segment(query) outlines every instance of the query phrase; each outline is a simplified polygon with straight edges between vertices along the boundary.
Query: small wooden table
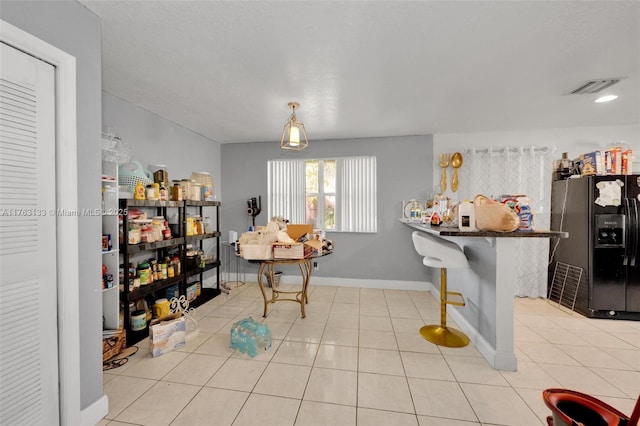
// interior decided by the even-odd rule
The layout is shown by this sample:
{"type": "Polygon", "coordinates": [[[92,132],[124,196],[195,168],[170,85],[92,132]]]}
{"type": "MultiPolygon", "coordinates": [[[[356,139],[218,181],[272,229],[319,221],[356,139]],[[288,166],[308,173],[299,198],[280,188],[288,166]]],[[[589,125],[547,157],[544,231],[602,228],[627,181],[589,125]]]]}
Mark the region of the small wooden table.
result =
{"type": "Polygon", "coordinates": [[[257,280],[264,299],[264,312],[263,317],[267,317],[268,307],[268,303],[274,303],[280,301],[291,301],[300,303],[301,307],[301,317],[305,319],[305,306],[308,302],[308,288],[310,280],[313,260],[331,254],[331,252],[303,259],[276,259],[254,260],[249,260],[250,263],[259,263],[257,280]],[[275,265],[297,265],[300,270],[302,278],[302,286],[300,290],[292,291],[284,291],[280,290],[275,287],[275,265]],[[271,284],[271,297],[269,298],[263,284],[263,274],[267,275],[271,284]],[[294,297],[280,297],[280,295],[291,295],[294,297]]]}

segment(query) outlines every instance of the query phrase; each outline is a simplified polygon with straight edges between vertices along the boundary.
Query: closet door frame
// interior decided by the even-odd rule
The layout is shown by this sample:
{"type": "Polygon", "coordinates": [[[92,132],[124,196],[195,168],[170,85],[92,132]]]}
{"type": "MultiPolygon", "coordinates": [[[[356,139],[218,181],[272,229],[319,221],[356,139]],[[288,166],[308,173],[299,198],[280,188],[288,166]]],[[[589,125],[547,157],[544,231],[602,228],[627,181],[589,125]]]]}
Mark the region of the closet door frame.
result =
{"type": "MultiPolygon", "coordinates": [[[[78,244],[78,221],[76,216],[56,215],[57,295],[58,331],[58,351],[60,424],[83,424],[80,403],[79,309],[78,244]]],[[[0,19],[0,40],[13,47],[49,63],[55,67],[55,99],[56,117],[55,146],[56,208],[71,211],[78,211],[77,182],[77,138],[76,115],[76,58],[67,53],[0,19]]]]}

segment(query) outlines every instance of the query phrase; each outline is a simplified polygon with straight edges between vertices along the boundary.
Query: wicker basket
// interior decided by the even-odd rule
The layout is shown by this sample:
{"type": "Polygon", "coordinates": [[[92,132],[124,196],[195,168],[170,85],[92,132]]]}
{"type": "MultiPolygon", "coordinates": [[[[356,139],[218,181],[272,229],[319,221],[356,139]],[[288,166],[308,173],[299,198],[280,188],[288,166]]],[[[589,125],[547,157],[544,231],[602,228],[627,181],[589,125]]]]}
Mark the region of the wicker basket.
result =
{"type": "Polygon", "coordinates": [[[126,334],[125,330],[113,330],[113,335],[103,338],[103,363],[119,354],[126,346],[126,334]]]}
{"type": "Polygon", "coordinates": [[[483,195],[477,195],[474,199],[474,203],[476,226],[479,230],[487,231],[506,232],[512,232],[517,230],[519,226],[519,219],[517,214],[508,206],[491,199],[483,195]]]}

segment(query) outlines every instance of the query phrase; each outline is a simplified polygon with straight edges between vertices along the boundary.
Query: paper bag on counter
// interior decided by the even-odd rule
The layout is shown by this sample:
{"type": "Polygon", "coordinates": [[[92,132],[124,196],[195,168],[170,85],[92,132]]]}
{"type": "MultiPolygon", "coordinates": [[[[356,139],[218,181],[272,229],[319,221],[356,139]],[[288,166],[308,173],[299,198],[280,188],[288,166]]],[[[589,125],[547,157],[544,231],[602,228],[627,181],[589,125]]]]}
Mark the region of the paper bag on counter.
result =
{"type": "Polygon", "coordinates": [[[474,205],[476,221],[476,227],[480,230],[487,231],[508,232],[512,232],[518,229],[520,221],[518,215],[508,206],[491,199],[483,195],[477,195],[474,199],[474,205]]]}

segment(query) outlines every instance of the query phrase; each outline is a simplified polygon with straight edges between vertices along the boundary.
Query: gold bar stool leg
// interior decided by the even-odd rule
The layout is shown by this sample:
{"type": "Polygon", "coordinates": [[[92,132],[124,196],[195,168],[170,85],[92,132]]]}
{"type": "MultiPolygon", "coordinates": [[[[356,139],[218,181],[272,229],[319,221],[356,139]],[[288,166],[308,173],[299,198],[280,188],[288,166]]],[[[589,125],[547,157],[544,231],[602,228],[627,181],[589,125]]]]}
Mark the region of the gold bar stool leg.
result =
{"type": "Polygon", "coordinates": [[[424,326],[419,330],[423,338],[437,345],[447,347],[463,347],[469,344],[469,338],[462,332],[454,328],[447,327],[446,322],[446,306],[448,303],[460,306],[464,306],[464,302],[450,300],[446,299],[449,294],[463,297],[460,293],[453,292],[447,293],[447,268],[440,268],[440,296],[441,318],[440,325],[428,325],[424,326]]]}

